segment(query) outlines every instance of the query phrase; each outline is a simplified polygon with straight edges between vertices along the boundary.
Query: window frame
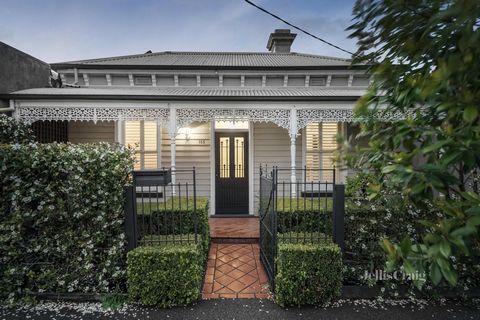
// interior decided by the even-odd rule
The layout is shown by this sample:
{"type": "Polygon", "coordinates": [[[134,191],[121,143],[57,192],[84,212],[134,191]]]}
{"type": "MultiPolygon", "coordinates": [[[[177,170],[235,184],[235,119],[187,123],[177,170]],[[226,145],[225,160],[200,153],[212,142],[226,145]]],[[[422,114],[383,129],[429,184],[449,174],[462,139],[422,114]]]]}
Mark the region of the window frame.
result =
{"type": "Polygon", "coordinates": [[[145,151],[145,120],[134,120],[130,121],[125,121],[122,127],[122,140],[122,144],[126,145],[126,140],[127,122],[140,122],[139,135],[139,149],[133,153],[137,156],[138,154],[139,169],[135,170],[155,170],[161,168],[161,158],[162,154],[161,150],[162,146],[162,128],[157,121],[146,121],[155,123],[156,137],[156,149],[153,151],[145,151]],[[157,163],[156,168],[145,168],[145,154],[156,154],[156,161],[157,163]]]}
{"type": "MultiPolygon", "coordinates": [[[[302,138],[302,169],[306,169],[307,167],[307,127],[304,127],[301,132],[302,138]]],[[[333,155],[338,148],[338,143],[337,145],[337,149],[325,151],[320,149],[318,153],[319,157],[319,163],[323,163],[323,157],[329,154],[333,155]]],[[[335,122],[337,126],[336,134],[342,134],[345,130],[344,128],[345,124],[340,122],[335,122]]],[[[323,171],[320,171],[319,177],[319,181],[323,182],[323,171]]],[[[335,168],[335,180],[337,180],[338,174],[338,168],[335,168]]],[[[315,122],[321,124],[323,122],[315,122]]],[[[304,179],[303,175],[301,178],[304,179]]],[[[322,139],[324,138],[319,138],[322,139]]],[[[303,181],[306,182],[308,181],[303,181]]]]}

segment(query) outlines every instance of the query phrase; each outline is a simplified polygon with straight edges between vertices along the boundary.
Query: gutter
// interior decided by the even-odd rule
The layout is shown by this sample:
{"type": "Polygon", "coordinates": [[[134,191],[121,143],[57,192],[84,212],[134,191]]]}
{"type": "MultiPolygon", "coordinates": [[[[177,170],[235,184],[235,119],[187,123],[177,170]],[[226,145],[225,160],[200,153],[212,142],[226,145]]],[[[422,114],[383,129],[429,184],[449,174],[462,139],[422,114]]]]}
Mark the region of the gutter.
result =
{"type": "Polygon", "coordinates": [[[206,66],[198,65],[200,66],[182,65],[143,65],[121,64],[83,64],[55,63],[50,66],[58,70],[71,69],[111,69],[144,70],[170,70],[174,71],[207,70],[244,70],[267,71],[290,71],[303,70],[301,71],[310,70],[367,70],[371,65],[335,65],[313,66],[209,66],[211,65],[206,66]]]}
{"type": "Polygon", "coordinates": [[[2,96],[7,99],[35,100],[33,99],[48,100],[54,99],[57,100],[67,100],[71,99],[86,100],[137,100],[160,101],[357,101],[361,96],[305,96],[301,97],[297,96],[219,96],[196,96],[150,95],[88,95],[74,94],[70,95],[38,94],[10,94],[2,96]]]}
{"type": "Polygon", "coordinates": [[[9,107],[4,108],[0,108],[0,113],[14,112],[13,111],[15,110],[14,106],[14,102],[15,101],[11,100],[9,102],[9,107]]]}

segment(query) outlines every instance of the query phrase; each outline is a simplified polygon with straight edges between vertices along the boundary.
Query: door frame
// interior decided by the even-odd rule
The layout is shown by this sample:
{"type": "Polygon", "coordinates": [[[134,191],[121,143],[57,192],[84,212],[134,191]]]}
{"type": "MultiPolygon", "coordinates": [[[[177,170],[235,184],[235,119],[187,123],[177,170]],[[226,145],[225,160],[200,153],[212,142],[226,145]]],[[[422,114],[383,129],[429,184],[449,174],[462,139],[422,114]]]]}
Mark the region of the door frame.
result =
{"type": "MultiPolygon", "coordinates": [[[[216,167],[215,168],[216,152],[215,133],[224,131],[228,132],[232,132],[235,130],[217,130],[215,127],[215,121],[211,121],[210,126],[210,147],[210,197],[209,216],[215,216],[216,212],[216,177],[215,173],[216,167]]],[[[254,201],[253,197],[254,175],[253,173],[254,169],[254,153],[253,128],[253,124],[250,120],[248,123],[248,129],[242,130],[236,130],[241,131],[248,132],[248,160],[249,164],[248,181],[248,190],[249,206],[248,215],[254,215],[254,201]]]]}

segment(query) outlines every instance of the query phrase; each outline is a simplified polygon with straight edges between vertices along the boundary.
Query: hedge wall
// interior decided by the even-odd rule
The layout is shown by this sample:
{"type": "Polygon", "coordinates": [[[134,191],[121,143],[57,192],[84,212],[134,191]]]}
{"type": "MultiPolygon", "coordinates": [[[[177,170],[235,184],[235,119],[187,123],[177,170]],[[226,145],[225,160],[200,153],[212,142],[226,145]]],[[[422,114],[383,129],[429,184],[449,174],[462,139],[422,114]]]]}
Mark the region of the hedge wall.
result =
{"type": "Polygon", "coordinates": [[[203,249],[200,245],[190,244],[182,245],[150,246],[139,247],[133,250],[128,253],[128,265],[127,269],[128,277],[128,291],[130,299],[148,306],[171,307],[177,305],[185,305],[193,302],[199,299],[201,287],[203,279],[204,265],[204,254],[203,249]]]}
{"type": "Polygon", "coordinates": [[[330,243],[316,244],[280,243],[278,247],[278,255],[276,261],[277,274],[275,279],[276,283],[276,302],[283,306],[288,305],[318,305],[332,300],[341,295],[342,281],[342,254],[339,247],[330,243]]]}
{"type": "Polygon", "coordinates": [[[28,143],[33,142],[35,137],[33,132],[29,125],[26,124],[4,114],[0,114],[0,144],[28,143]]]}
{"type": "Polygon", "coordinates": [[[103,143],[96,145],[50,144],[0,145],[0,298],[12,299],[30,292],[107,292],[125,284],[125,239],[123,221],[124,187],[133,168],[132,151],[121,146],[103,143]]]}
{"type": "Polygon", "coordinates": [[[145,207],[137,209],[137,229],[140,236],[144,236],[148,240],[150,235],[154,235],[153,237],[161,235],[165,235],[164,239],[173,239],[174,236],[178,236],[177,238],[193,239],[195,230],[194,225],[195,219],[197,223],[197,232],[199,241],[206,254],[207,253],[210,239],[209,224],[208,222],[209,202],[207,198],[198,197],[196,211],[193,210],[193,197],[187,202],[186,197],[176,197],[169,199],[164,207],[158,207],[153,202],[151,210],[145,207]],[[182,205],[178,204],[182,201],[182,205]]]}

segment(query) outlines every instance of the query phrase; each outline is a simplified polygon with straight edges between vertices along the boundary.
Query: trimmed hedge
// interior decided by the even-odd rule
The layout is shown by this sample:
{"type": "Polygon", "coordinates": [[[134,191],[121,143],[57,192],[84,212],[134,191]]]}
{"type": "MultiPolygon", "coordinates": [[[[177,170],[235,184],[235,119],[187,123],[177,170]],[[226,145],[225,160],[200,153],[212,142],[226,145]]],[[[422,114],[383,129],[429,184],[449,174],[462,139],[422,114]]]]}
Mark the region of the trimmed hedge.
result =
{"type": "Polygon", "coordinates": [[[199,299],[200,295],[203,278],[204,264],[204,253],[201,246],[192,244],[186,245],[148,246],[137,248],[129,252],[127,256],[127,275],[128,293],[131,300],[135,301],[147,306],[171,307],[178,305],[185,305],[193,302],[199,299]]]}
{"type": "Polygon", "coordinates": [[[133,166],[132,150],[121,146],[104,143],[95,145],[51,144],[32,144],[25,145],[0,145],[0,299],[14,300],[32,292],[88,292],[101,293],[114,291],[125,285],[125,262],[124,205],[124,189],[133,166]]]}
{"type": "Polygon", "coordinates": [[[330,301],[335,298],[340,296],[342,285],[342,254],[340,248],[333,244],[314,244],[280,243],[278,247],[278,255],[276,261],[277,274],[275,279],[276,283],[276,302],[282,306],[291,305],[317,305],[330,301]]]}
{"type": "MultiPolygon", "coordinates": [[[[197,198],[197,208],[195,212],[193,210],[193,199],[188,200],[189,206],[186,205],[187,202],[183,196],[180,200],[177,199],[173,201],[174,205],[167,204],[166,208],[160,207],[158,212],[156,207],[152,205],[151,210],[142,210],[146,213],[137,213],[137,226],[139,234],[147,240],[152,239],[156,236],[161,235],[165,235],[164,239],[171,239],[175,238],[184,239],[193,239],[194,229],[194,219],[197,219],[197,233],[200,244],[206,256],[208,252],[208,247],[210,240],[210,236],[208,219],[209,203],[207,198],[197,198]],[[177,201],[181,201],[186,204],[180,210],[177,201]]],[[[170,198],[168,202],[172,202],[170,198]]]]}

